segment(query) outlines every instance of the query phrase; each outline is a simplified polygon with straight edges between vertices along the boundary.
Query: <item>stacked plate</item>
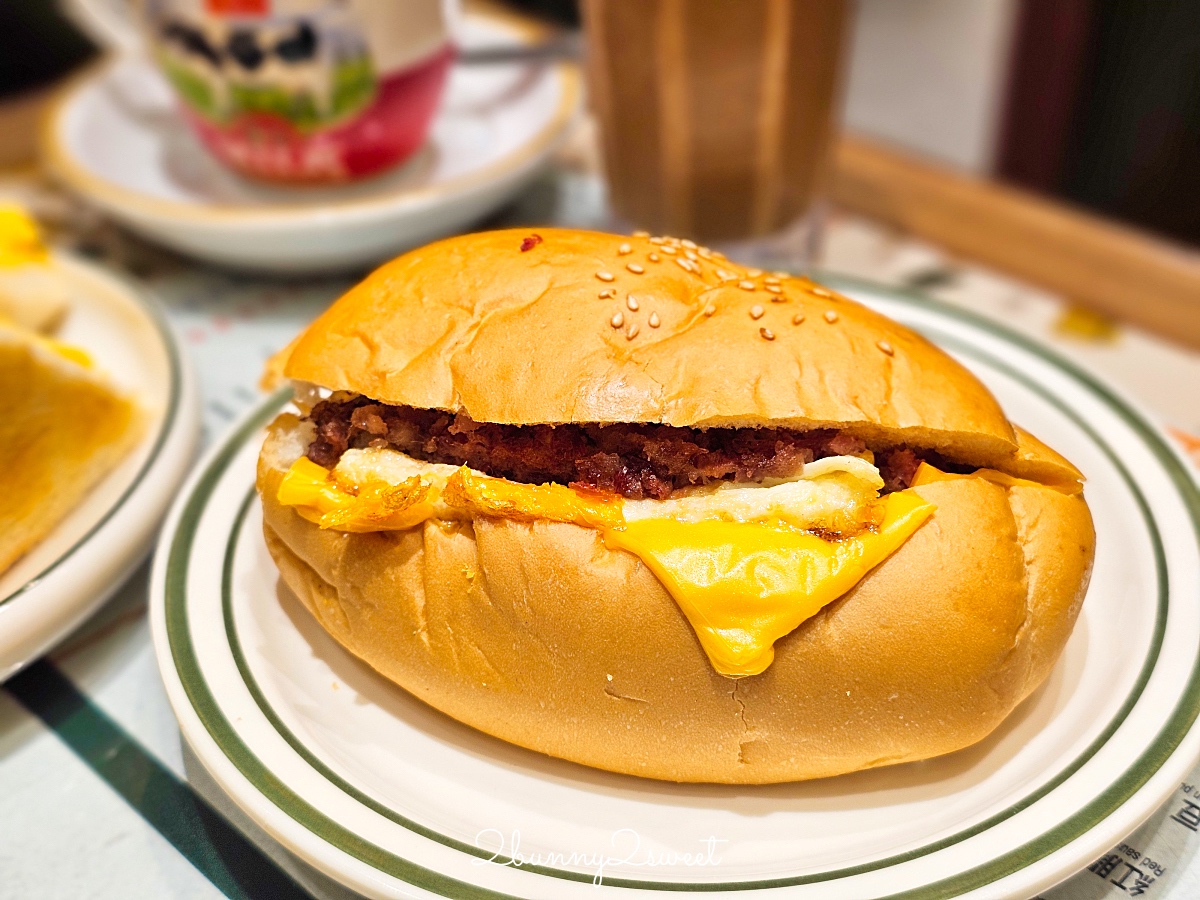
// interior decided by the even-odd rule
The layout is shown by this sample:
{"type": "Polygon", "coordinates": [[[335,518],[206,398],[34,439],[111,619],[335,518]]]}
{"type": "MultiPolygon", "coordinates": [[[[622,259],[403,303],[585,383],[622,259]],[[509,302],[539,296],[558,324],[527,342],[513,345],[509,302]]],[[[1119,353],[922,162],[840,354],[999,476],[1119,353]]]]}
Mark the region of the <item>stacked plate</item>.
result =
{"type": "Polygon", "coordinates": [[[153,574],[152,623],[160,667],[184,736],[221,787],[262,827],[298,856],[354,890],[377,897],[667,897],[684,891],[732,897],[858,898],[1029,897],[1085,866],[1135,828],[1166,798],[1200,755],[1200,603],[1200,493],[1187,468],[1156,427],[1126,399],[1053,353],[981,319],[908,295],[842,282],[844,291],[927,335],[980,375],[1012,416],[1082,467],[1099,536],[1096,569],[1080,621],[1053,675],[999,730],[977,746],[947,757],[811,783],[757,787],[664,784],[589,770],[504,744],[440,715],[381,678],[335,644],[282,585],[264,545],[252,480],[264,426],[287,399],[277,395],[254,412],[209,454],[171,514],[153,574]]]}

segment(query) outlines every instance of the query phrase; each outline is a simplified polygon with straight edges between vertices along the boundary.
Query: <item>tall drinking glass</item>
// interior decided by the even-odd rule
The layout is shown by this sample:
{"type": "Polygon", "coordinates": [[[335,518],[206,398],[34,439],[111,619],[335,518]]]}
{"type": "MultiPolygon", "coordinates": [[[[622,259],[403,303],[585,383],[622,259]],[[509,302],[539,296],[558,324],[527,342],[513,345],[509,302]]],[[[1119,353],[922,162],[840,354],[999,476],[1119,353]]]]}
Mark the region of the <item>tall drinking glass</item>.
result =
{"type": "Polygon", "coordinates": [[[818,241],[823,198],[840,97],[839,78],[849,14],[846,0],[583,0],[590,92],[601,130],[612,208],[629,226],[714,243],[746,260],[807,263],[818,241]]]}

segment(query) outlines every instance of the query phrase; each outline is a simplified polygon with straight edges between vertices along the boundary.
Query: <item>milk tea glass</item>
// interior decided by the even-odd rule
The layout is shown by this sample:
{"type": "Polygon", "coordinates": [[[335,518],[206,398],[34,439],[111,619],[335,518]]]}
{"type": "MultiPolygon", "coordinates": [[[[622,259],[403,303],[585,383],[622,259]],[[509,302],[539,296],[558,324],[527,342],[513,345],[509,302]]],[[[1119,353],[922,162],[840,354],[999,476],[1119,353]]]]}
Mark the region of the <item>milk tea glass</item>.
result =
{"type": "Polygon", "coordinates": [[[850,10],[844,0],[583,0],[590,90],[601,133],[613,212],[633,227],[706,241],[745,257],[785,257],[802,265],[815,245],[839,103],[839,77],[850,10]]]}

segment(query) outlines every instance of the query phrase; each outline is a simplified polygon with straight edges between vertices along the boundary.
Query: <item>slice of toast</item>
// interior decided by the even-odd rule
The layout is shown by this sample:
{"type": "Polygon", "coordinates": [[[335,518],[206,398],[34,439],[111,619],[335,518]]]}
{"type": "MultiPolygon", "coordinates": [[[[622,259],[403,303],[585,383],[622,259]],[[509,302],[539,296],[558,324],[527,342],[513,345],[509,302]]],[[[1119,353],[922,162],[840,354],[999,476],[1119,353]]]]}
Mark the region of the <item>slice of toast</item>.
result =
{"type": "Polygon", "coordinates": [[[0,314],[26,328],[43,333],[50,333],[61,323],[68,310],[68,284],[55,266],[37,224],[27,212],[17,205],[0,202],[0,314]]]}
{"type": "Polygon", "coordinates": [[[65,348],[16,326],[0,321],[0,573],[38,542],[108,473],[136,442],[144,425],[138,405],[87,364],[87,355],[65,348]]]}
{"type": "Polygon", "coordinates": [[[66,281],[54,267],[46,263],[25,263],[11,266],[0,265],[0,314],[28,329],[44,333],[51,333],[61,324],[68,311],[68,290],[66,281]]]}

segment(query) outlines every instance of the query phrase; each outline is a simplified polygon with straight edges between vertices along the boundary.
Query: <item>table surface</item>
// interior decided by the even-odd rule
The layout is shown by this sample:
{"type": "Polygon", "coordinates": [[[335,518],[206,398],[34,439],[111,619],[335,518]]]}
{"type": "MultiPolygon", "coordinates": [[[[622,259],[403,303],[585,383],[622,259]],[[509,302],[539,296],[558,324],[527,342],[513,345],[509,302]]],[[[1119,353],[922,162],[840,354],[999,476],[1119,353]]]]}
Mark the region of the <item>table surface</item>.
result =
{"type": "MultiPolygon", "coordinates": [[[[0,898],[84,898],[347,897],[349,893],[290,856],[238,812],[184,747],[157,673],[146,614],[148,569],[145,564],[98,615],[51,653],[0,688],[0,898]]],[[[350,278],[275,280],[233,275],[185,261],[134,240],[49,189],[32,172],[0,179],[0,199],[20,199],[60,227],[59,239],[140,281],[161,300],[194,360],[202,386],[206,445],[260,396],[256,385],[263,361],[350,284],[350,278]]],[[[834,215],[829,223],[821,267],[923,291],[1030,334],[1119,385],[1159,417],[1200,466],[1200,355],[1078,309],[1050,294],[974,266],[953,261],[936,249],[855,217],[834,215]]],[[[1140,896],[1177,899],[1200,897],[1200,767],[1148,823],[1092,866],[1043,896],[1048,900],[1140,896]]],[[[553,224],[602,228],[608,219],[586,125],[545,174],[492,224],[553,224]]]]}

